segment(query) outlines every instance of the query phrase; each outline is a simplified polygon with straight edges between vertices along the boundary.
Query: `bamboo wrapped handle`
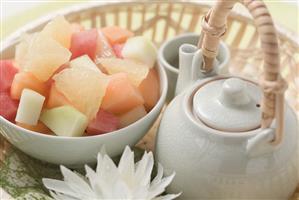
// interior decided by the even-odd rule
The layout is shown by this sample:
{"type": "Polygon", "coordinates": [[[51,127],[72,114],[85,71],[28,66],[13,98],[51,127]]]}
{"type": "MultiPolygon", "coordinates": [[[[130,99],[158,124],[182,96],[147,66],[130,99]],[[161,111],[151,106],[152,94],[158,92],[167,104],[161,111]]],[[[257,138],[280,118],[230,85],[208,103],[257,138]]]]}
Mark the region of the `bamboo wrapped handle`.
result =
{"type": "MultiPolygon", "coordinates": [[[[259,0],[243,0],[243,4],[247,7],[254,19],[255,24],[261,40],[261,47],[263,51],[264,61],[264,73],[260,83],[263,89],[263,96],[261,105],[262,111],[262,115],[261,128],[268,128],[274,119],[276,119],[276,131],[274,140],[271,142],[274,144],[278,144],[281,142],[283,134],[284,106],[284,92],[287,87],[286,83],[282,78],[280,74],[280,58],[276,31],[274,24],[265,4],[259,0]]],[[[203,65],[201,69],[204,72],[211,72],[213,62],[217,54],[220,38],[226,32],[226,23],[229,13],[233,7],[237,0],[218,0],[215,5],[204,18],[202,24],[202,36],[197,47],[202,48],[203,54],[203,65]]]]}

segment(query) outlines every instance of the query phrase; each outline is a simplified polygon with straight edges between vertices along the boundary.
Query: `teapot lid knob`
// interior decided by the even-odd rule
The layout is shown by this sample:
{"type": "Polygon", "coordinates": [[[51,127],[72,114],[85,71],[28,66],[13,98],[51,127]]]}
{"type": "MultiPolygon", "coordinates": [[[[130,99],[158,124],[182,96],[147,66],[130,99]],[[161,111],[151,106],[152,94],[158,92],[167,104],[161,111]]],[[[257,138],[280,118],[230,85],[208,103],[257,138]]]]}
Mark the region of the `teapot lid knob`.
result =
{"type": "Polygon", "coordinates": [[[245,105],[249,103],[250,103],[251,100],[246,90],[247,90],[247,87],[246,82],[238,78],[230,78],[226,80],[225,80],[223,84],[222,85],[222,90],[220,96],[218,97],[220,102],[228,106],[236,106],[245,105]]]}
{"type": "Polygon", "coordinates": [[[193,99],[193,110],[195,115],[205,124],[215,129],[230,132],[242,132],[252,130],[257,128],[260,126],[261,116],[261,110],[258,104],[261,98],[261,91],[257,84],[238,78],[224,78],[216,80],[207,83],[200,88],[196,92],[193,99]]]}

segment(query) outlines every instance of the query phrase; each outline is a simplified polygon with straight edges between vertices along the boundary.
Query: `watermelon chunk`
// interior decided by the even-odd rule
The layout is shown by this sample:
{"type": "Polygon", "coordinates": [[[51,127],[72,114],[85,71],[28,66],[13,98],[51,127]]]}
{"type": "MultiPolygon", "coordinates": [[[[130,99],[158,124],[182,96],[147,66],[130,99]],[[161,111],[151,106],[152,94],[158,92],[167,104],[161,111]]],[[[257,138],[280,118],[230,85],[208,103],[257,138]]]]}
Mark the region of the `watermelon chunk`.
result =
{"type": "Polygon", "coordinates": [[[108,40],[111,45],[122,43],[126,42],[127,39],[135,35],[134,34],[134,33],[126,29],[121,28],[117,26],[110,26],[108,27],[102,28],[101,30],[105,36],[108,40]]]}
{"type": "Polygon", "coordinates": [[[18,71],[18,69],[14,67],[13,61],[11,60],[0,60],[0,92],[9,91],[13,80],[15,75],[18,71]]]}
{"type": "Polygon", "coordinates": [[[122,54],[122,50],[124,46],[124,44],[114,44],[112,47],[115,54],[117,58],[123,58],[122,54]]]}
{"type": "Polygon", "coordinates": [[[6,119],[13,122],[16,116],[17,111],[18,107],[18,101],[11,99],[11,98],[8,92],[0,92],[0,115],[4,117],[6,119]]]}
{"type": "Polygon", "coordinates": [[[16,99],[16,100],[20,99],[23,89],[25,89],[25,88],[33,90],[39,93],[44,96],[47,96],[48,92],[48,89],[47,84],[37,79],[35,76],[28,72],[21,72],[17,74],[16,74],[12,83],[11,88],[11,95],[12,99],[16,99]]]}
{"type": "Polygon", "coordinates": [[[87,135],[96,135],[111,132],[117,130],[119,127],[119,123],[120,125],[119,119],[114,115],[102,109],[100,109],[97,114],[96,118],[90,122],[86,130],[87,135]]]}
{"type": "Polygon", "coordinates": [[[107,88],[106,93],[103,99],[101,106],[103,109],[114,114],[121,114],[127,112],[133,108],[144,103],[143,97],[142,96],[136,87],[131,84],[127,74],[123,73],[119,73],[112,76],[107,88]]]}
{"type": "Polygon", "coordinates": [[[152,109],[155,105],[159,99],[160,95],[160,91],[159,78],[157,73],[155,69],[153,67],[149,72],[147,76],[141,83],[138,88],[141,93],[143,97],[145,102],[145,106],[147,110],[148,111],[152,109]]]}
{"type": "Polygon", "coordinates": [[[97,29],[92,29],[90,30],[86,30],[78,32],[73,33],[71,40],[71,45],[70,50],[72,54],[71,60],[72,59],[73,59],[83,55],[86,54],[93,60],[94,60],[96,54],[97,48],[98,33],[97,29]]]}

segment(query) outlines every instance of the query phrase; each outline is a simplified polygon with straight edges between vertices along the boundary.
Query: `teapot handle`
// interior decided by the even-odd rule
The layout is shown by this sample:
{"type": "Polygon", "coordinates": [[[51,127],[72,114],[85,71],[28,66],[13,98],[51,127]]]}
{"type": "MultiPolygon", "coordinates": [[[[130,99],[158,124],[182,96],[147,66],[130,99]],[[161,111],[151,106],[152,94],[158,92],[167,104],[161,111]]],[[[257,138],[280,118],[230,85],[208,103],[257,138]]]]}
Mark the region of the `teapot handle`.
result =
{"type": "MultiPolygon", "coordinates": [[[[261,104],[262,112],[261,128],[269,128],[275,117],[276,121],[276,129],[275,136],[271,143],[276,145],[281,142],[283,133],[284,107],[284,92],[287,87],[286,83],[282,78],[280,74],[280,60],[277,36],[276,35],[276,31],[271,16],[268,11],[266,6],[263,1],[247,0],[242,0],[243,3],[247,8],[253,17],[255,24],[260,35],[261,47],[263,51],[264,63],[264,73],[260,84],[263,89],[263,96],[261,104]]],[[[228,1],[224,0],[218,0],[214,6],[203,19],[202,24],[202,34],[197,47],[202,48],[203,56],[203,64],[201,67],[201,71],[208,73],[212,70],[213,62],[217,54],[220,38],[225,33],[226,27],[226,20],[230,12],[237,0],[232,0],[228,1]]]]}

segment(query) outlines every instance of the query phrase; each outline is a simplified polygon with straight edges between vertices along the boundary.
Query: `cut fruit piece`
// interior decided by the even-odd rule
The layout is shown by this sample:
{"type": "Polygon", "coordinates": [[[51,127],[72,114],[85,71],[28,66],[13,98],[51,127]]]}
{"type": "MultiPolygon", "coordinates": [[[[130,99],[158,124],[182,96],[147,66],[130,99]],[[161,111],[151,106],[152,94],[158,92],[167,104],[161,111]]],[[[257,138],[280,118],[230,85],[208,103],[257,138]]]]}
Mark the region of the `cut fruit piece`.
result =
{"type": "Polygon", "coordinates": [[[140,119],[147,114],[146,110],[145,110],[144,106],[140,105],[142,106],[138,106],[126,113],[120,116],[120,124],[121,128],[125,127],[135,122],[140,119]]]}
{"type": "Polygon", "coordinates": [[[53,83],[50,90],[49,96],[46,107],[50,109],[56,107],[64,106],[65,105],[71,105],[70,101],[60,92],[57,89],[55,85],[55,83],[53,83]]]}
{"type": "Polygon", "coordinates": [[[6,119],[13,122],[15,118],[17,111],[19,103],[18,101],[11,99],[11,98],[8,92],[0,92],[0,115],[4,117],[6,119]]]}
{"type": "Polygon", "coordinates": [[[72,32],[72,28],[70,23],[62,16],[57,16],[51,21],[47,24],[41,32],[41,34],[45,34],[47,37],[51,37],[52,38],[66,48],[69,49],[70,47],[72,32]]]}
{"type": "Polygon", "coordinates": [[[52,133],[52,131],[46,126],[42,123],[43,122],[38,121],[37,125],[33,126],[34,125],[29,125],[17,122],[16,121],[16,125],[17,125],[28,130],[29,130],[40,133],[47,134],[51,135],[52,133]]]}
{"type": "Polygon", "coordinates": [[[72,33],[81,32],[79,31],[84,31],[85,30],[84,26],[80,25],[82,24],[76,23],[71,23],[71,27],[72,33]]]}
{"type": "Polygon", "coordinates": [[[44,110],[41,115],[40,121],[41,121],[57,135],[60,136],[69,136],[71,137],[82,136],[87,126],[88,122],[88,120],[86,116],[74,108],[70,106],[61,106],[63,107],[59,107],[47,110],[44,110]]]}
{"type": "Polygon", "coordinates": [[[28,50],[32,43],[36,38],[38,34],[36,33],[32,33],[34,34],[23,34],[21,37],[21,41],[16,47],[15,56],[15,60],[19,69],[23,69],[27,61],[27,57],[29,50],[28,50]]]}
{"type": "Polygon", "coordinates": [[[20,99],[23,89],[25,89],[25,88],[33,90],[39,93],[44,96],[47,96],[48,90],[46,83],[40,81],[34,76],[30,73],[25,72],[21,72],[16,74],[12,83],[10,92],[11,94],[12,99],[16,99],[16,100],[20,99]]]}
{"type": "Polygon", "coordinates": [[[160,95],[160,91],[159,78],[157,73],[155,69],[154,68],[150,70],[147,76],[141,83],[138,88],[141,93],[143,97],[145,102],[145,106],[147,110],[148,111],[152,109],[155,106],[159,99],[160,95]]]}
{"type": "Polygon", "coordinates": [[[105,36],[108,40],[111,45],[117,44],[118,43],[122,43],[126,42],[127,39],[135,35],[134,34],[134,33],[126,29],[121,28],[117,26],[110,26],[108,27],[102,28],[101,30],[105,36]]]}
{"type": "Polygon", "coordinates": [[[125,58],[133,59],[143,63],[147,65],[150,68],[154,67],[155,61],[156,63],[157,54],[157,50],[155,46],[151,41],[146,38],[142,36],[136,36],[138,37],[129,38],[125,44],[122,50],[122,56],[125,58]]]}
{"type": "Polygon", "coordinates": [[[115,54],[117,58],[123,58],[122,54],[122,50],[124,46],[124,44],[114,44],[112,47],[115,54]]]}
{"type": "Polygon", "coordinates": [[[31,72],[35,77],[44,82],[47,81],[60,66],[69,61],[71,55],[70,51],[61,45],[53,39],[42,34],[40,34],[34,40],[31,45],[26,56],[26,62],[24,66],[24,71],[31,72]]]}
{"type": "Polygon", "coordinates": [[[119,124],[120,124],[119,120],[116,116],[111,113],[107,112],[102,109],[100,109],[97,114],[96,118],[89,123],[87,128],[86,131],[87,135],[96,135],[111,132],[116,130],[119,128],[119,124]]]}
{"type": "Polygon", "coordinates": [[[112,76],[112,77],[107,88],[107,90],[101,106],[103,109],[114,114],[122,114],[126,112],[127,112],[133,108],[144,103],[142,96],[135,86],[133,86],[130,82],[127,75],[124,73],[120,73],[112,76]]]}
{"type": "Polygon", "coordinates": [[[15,75],[18,71],[18,69],[14,67],[13,61],[11,60],[0,60],[0,92],[9,91],[13,80],[15,75]]]}
{"type": "Polygon", "coordinates": [[[86,54],[93,60],[95,59],[96,51],[97,51],[97,47],[98,33],[97,29],[92,29],[90,30],[86,30],[74,33],[73,33],[71,41],[71,45],[70,50],[72,52],[72,56],[71,59],[73,59],[86,54]]]}
{"type": "Polygon", "coordinates": [[[45,97],[34,91],[29,89],[23,89],[22,93],[15,121],[21,123],[23,123],[29,125],[37,125],[38,120],[45,100],[45,97]]]}
{"type": "Polygon", "coordinates": [[[106,90],[109,80],[108,76],[103,74],[97,73],[93,70],[88,69],[90,68],[82,67],[79,66],[74,68],[68,68],[55,75],[53,78],[55,81],[55,85],[58,91],[59,91],[70,101],[72,105],[87,116],[90,121],[96,116],[97,111],[98,111],[106,90]]]}
{"type": "Polygon", "coordinates": [[[98,35],[97,48],[96,58],[96,62],[97,64],[97,59],[102,58],[108,58],[115,57],[115,54],[111,46],[106,38],[101,31],[98,31],[98,35]]]}
{"type": "Polygon", "coordinates": [[[132,60],[127,59],[111,58],[102,58],[98,60],[100,65],[104,68],[105,68],[109,75],[110,74],[114,74],[123,72],[128,74],[128,76],[132,84],[138,87],[141,82],[145,79],[148,73],[149,69],[146,65],[132,60]]]}
{"type": "Polygon", "coordinates": [[[71,61],[70,62],[70,67],[86,67],[97,72],[101,72],[100,70],[95,63],[91,60],[89,56],[85,55],[78,57],[75,59],[71,61]]]}

